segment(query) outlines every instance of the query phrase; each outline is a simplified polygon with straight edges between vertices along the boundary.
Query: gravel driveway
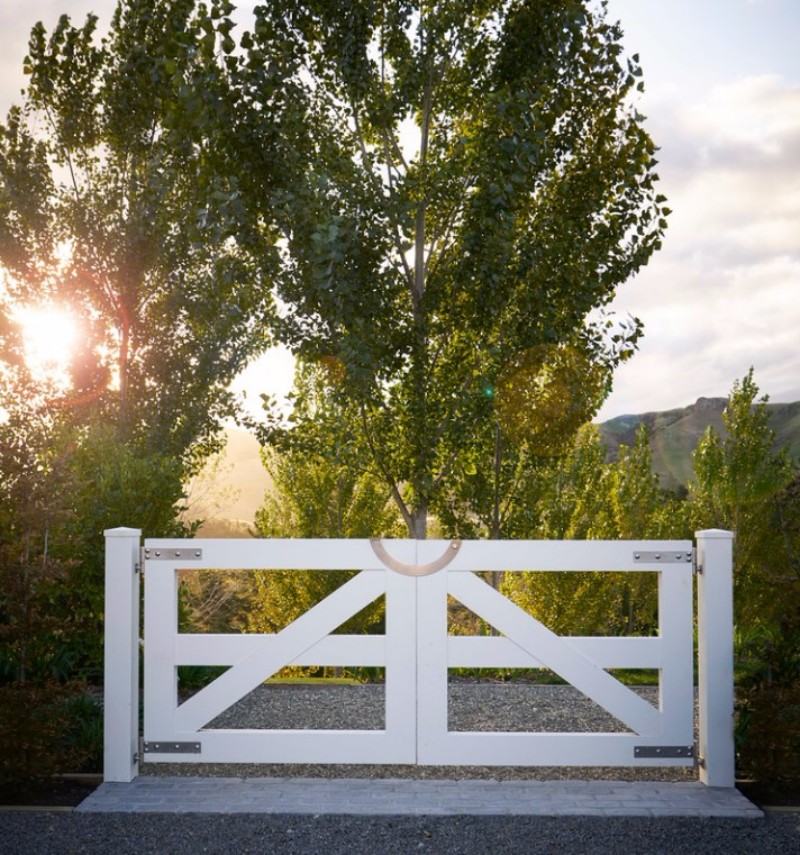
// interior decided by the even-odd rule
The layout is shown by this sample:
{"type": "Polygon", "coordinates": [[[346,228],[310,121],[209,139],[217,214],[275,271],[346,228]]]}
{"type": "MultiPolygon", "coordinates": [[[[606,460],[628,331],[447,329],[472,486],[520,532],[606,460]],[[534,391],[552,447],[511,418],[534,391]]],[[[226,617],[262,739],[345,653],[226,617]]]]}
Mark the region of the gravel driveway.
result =
{"type": "MultiPolygon", "coordinates": [[[[507,853],[624,853],[630,855],[721,853],[748,855],[800,853],[800,813],[768,813],[764,820],[638,818],[457,816],[451,817],[409,817],[252,815],[27,813],[15,811],[0,814],[0,852],[26,855],[76,853],[174,853],[178,855],[201,853],[274,853],[282,855],[393,855],[397,853],[429,853],[433,855],[503,855],[507,853]]],[[[620,730],[624,728],[570,687],[455,683],[451,688],[450,729],[620,730]]],[[[564,778],[634,780],[696,780],[696,770],[689,768],[643,769],[368,766],[282,766],[210,764],[144,764],[143,775],[419,777],[556,780],[564,778]]],[[[382,686],[285,686],[276,691],[256,690],[214,722],[227,727],[380,727],[383,702],[382,686]]],[[[655,689],[641,691],[653,701],[655,689]]]]}

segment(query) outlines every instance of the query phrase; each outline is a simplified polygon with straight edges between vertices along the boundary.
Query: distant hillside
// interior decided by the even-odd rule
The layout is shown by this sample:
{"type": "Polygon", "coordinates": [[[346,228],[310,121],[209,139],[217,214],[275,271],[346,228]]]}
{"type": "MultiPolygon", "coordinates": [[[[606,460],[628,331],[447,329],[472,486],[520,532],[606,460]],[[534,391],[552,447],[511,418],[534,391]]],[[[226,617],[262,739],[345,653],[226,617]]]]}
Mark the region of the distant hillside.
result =
{"type": "Polygon", "coordinates": [[[201,532],[207,536],[241,536],[246,529],[241,524],[228,525],[228,522],[252,524],[257,508],[262,505],[265,492],[271,485],[271,479],[262,464],[260,457],[260,446],[255,436],[245,430],[229,429],[227,433],[227,444],[221,460],[217,466],[208,467],[203,474],[189,489],[190,516],[208,521],[201,532]]]}
{"type": "MultiPolygon", "coordinates": [[[[724,436],[725,432],[721,417],[727,403],[727,398],[700,398],[695,404],[680,409],[617,417],[599,425],[601,436],[608,448],[610,460],[617,459],[619,445],[632,446],[639,426],[642,422],[648,427],[653,458],[654,468],[660,477],[662,486],[672,489],[688,482],[692,474],[691,455],[698,441],[709,425],[724,436]]],[[[770,426],[776,433],[776,447],[788,447],[793,456],[800,457],[800,402],[768,404],[770,426]]]]}
{"type": "MultiPolygon", "coordinates": [[[[192,491],[191,502],[195,511],[194,516],[210,521],[205,530],[207,536],[241,536],[246,530],[245,524],[252,524],[256,509],[262,504],[265,491],[271,486],[271,481],[260,460],[258,441],[248,432],[234,429],[227,432],[228,442],[222,463],[217,470],[203,479],[192,491]]],[[[687,482],[691,475],[691,453],[709,424],[724,435],[721,416],[727,402],[726,398],[700,398],[695,404],[680,409],[636,415],[626,415],[599,424],[601,435],[608,448],[610,459],[616,459],[620,444],[633,445],[639,424],[644,423],[649,427],[654,465],[664,487],[672,489],[687,482]]],[[[769,404],[770,424],[777,435],[776,446],[789,447],[793,456],[800,457],[800,402],[788,404],[769,404]]]]}

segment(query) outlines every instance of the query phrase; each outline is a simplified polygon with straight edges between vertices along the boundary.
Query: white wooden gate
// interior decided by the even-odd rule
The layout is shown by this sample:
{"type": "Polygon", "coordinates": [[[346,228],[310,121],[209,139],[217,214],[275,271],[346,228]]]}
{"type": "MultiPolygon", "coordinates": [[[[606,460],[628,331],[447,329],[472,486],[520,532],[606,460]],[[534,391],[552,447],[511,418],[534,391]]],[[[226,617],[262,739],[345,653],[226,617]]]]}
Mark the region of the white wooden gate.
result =
{"type": "MultiPolygon", "coordinates": [[[[417,593],[418,649],[418,706],[419,762],[430,764],[586,766],[685,765],[693,764],[692,543],[573,542],[473,542],[444,571],[419,580],[417,593]],[[475,569],[512,572],[531,570],[586,571],[653,571],[659,575],[659,637],[561,638],[506,598],[471,571],[475,569]],[[630,733],[477,733],[447,732],[447,671],[454,667],[545,667],[553,671],[630,728],[630,733]],[[499,636],[447,636],[447,595],[450,594],[497,629],[499,636]],[[658,709],[606,672],[608,668],[647,668],[660,670],[660,700],[658,709]]],[[[442,548],[434,543],[420,542],[423,561],[442,548]]]]}
{"type": "Polygon", "coordinates": [[[700,740],[694,746],[693,615],[693,544],[689,542],[512,541],[224,540],[148,540],[140,552],[137,530],[115,529],[107,532],[106,780],[132,780],[138,762],[138,655],[138,567],[145,573],[144,732],[142,747],[148,762],[415,763],[430,765],[691,765],[701,755],[701,780],[717,786],[733,786],[730,532],[699,532],[698,553],[702,570],[698,590],[700,740]],[[659,635],[652,637],[560,637],[491,587],[476,571],[533,571],[653,572],[659,576],[659,635]],[[461,732],[448,730],[448,671],[452,668],[543,668],[551,669],[625,725],[626,733],[461,732]],[[239,570],[353,570],[360,571],[331,595],[276,634],[198,635],[178,633],[178,571],[189,569],[239,570]],[[368,666],[385,668],[385,722],[381,730],[241,730],[209,725],[217,716],[286,665],[368,666]],[[331,634],[379,596],[386,596],[386,634],[373,636],[331,634]],[[492,636],[448,636],[447,596],[454,597],[499,632],[492,636]],[[228,671],[179,705],[176,674],[179,665],[227,665],[228,671]],[[658,669],[659,699],[656,707],[608,673],[611,668],[658,669]]]}
{"type": "MultiPolygon", "coordinates": [[[[144,749],[148,762],[168,761],[308,763],[414,763],[416,706],[414,634],[415,590],[413,581],[380,566],[368,540],[249,540],[146,541],[145,550],[144,749]],[[177,570],[203,567],[216,569],[357,570],[361,572],[277,634],[193,635],[177,633],[177,570]],[[287,665],[359,665],[385,668],[386,716],[385,729],[348,731],[204,729],[215,717],[287,665]],[[386,636],[331,635],[337,628],[383,594],[386,599],[386,636]],[[178,665],[230,665],[229,670],[178,707],[176,671],[178,665]],[[182,746],[179,753],[168,751],[169,745],[182,746]]],[[[413,542],[398,543],[400,557],[413,558],[413,542]]]]}

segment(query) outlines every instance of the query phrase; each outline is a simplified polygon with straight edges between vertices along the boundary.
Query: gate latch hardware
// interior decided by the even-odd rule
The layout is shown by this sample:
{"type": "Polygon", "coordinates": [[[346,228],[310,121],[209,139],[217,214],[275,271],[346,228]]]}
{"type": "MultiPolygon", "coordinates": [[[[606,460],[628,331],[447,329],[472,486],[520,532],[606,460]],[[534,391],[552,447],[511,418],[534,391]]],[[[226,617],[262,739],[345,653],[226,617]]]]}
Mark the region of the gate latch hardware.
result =
{"type": "Polygon", "coordinates": [[[692,563],[693,559],[693,554],[691,549],[682,552],[678,551],[638,551],[633,553],[634,561],[642,563],[692,563]]]}
{"type": "Polygon", "coordinates": [[[197,742],[183,742],[165,741],[163,742],[144,742],[144,754],[160,753],[165,754],[197,754],[201,753],[201,743],[197,742]]]}
{"type": "Polygon", "coordinates": [[[430,563],[412,565],[401,562],[393,558],[384,547],[380,538],[371,538],[370,543],[372,550],[385,567],[406,576],[415,577],[427,576],[435,573],[444,568],[451,563],[461,548],[462,542],[456,539],[452,540],[440,557],[430,563]]]}
{"type": "Polygon", "coordinates": [[[694,756],[694,746],[634,746],[634,756],[637,758],[691,758],[694,756]]]}
{"type": "Polygon", "coordinates": [[[145,547],[143,551],[144,553],[144,559],[149,561],[156,560],[166,561],[183,560],[201,560],[203,553],[202,549],[184,548],[161,548],[145,547]]]}

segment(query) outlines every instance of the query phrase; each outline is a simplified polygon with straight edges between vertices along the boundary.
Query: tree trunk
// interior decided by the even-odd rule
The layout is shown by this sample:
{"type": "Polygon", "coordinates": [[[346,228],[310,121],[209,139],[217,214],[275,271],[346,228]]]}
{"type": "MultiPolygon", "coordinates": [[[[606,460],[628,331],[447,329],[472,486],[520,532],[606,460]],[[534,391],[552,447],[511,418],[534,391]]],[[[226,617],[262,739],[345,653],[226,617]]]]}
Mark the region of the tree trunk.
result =
{"type": "MultiPolygon", "coordinates": [[[[500,481],[503,449],[501,428],[499,422],[495,429],[494,488],[494,495],[491,538],[497,540],[501,539],[500,488],[500,481]]],[[[503,575],[502,571],[492,571],[491,580],[492,587],[496,590],[500,589],[503,575]]],[[[492,626],[491,635],[498,635],[497,631],[492,626]]]]}
{"type": "Polygon", "coordinates": [[[427,538],[427,507],[415,508],[411,516],[411,523],[409,526],[409,534],[413,539],[424,540],[427,538]]]}

